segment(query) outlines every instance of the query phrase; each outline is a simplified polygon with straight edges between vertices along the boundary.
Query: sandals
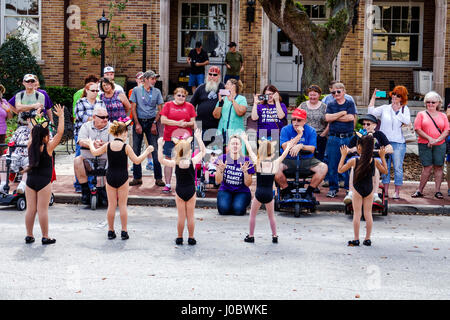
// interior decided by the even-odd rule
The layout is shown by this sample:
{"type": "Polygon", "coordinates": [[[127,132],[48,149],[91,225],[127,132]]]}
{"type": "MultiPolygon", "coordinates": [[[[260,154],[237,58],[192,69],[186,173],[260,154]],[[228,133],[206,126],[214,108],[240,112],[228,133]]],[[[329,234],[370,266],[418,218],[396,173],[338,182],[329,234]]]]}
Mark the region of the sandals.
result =
{"type": "Polygon", "coordinates": [[[35,242],[35,238],[31,236],[26,236],[25,238],[25,242],[26,244],[30,244],[35,242]]]}
{"type": "Polygon", "coordinates": [[[43,245],[54,244],[56,241],[56,239],[48,238],[42,238],[42,243],[43,245]]]}
{"type": "Polygon", "coordinates": [[[443,199],[444,198],[442,193],[440,192],[436,192],[434,196],[435,198],[439,199],[443,199]]]}
{"type": "Polygon", "coordinates": [[[348,246],[353,246],[351,247],[355,246],[359,246],[360,244],[359,240],[350,240],[352,241],[348,241],[348,246]]]}
{"type": "Polygon", "coordinates": [[[411,195],[412,198],[416,198],[423,197],[425,196],[419,191],[416,191],[415,193],[411,195]]]}
{"type": "Polygon", "coordinates": [[[254,243],[255,239],[254,241],[254,236],[251,236],[251,237],[248,235],[247,235],[244,240],[246,242],[250,243],[254,243]]]}

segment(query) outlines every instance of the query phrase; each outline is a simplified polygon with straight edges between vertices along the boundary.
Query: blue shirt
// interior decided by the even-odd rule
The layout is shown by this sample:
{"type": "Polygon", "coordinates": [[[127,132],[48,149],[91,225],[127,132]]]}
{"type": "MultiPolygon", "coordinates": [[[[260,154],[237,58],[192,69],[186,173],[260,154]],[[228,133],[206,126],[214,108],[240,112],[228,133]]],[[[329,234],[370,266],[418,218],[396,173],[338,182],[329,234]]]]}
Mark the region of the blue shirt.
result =
{"type": "Polygon", "coordinates": [[[157,106],[164,103],[161,92],[158,88],[151,87],[149,91],[145,91],[144,86],[138,86],[133,89],[130,99],[130,101],[136,103],[136,110],[138,119],[151,119],[156,117],[157,110],[157,106]]]}
{"type": "MultiPolygon", "coordinates": [[[[317,137],[316,130],[312,127],[305,123],[303,134],[300,140],[297,144],[302,144],[306,146],[312,146],[317,147],[317,137]]],[[[292,124],[291,124],[282,128],[280,136],[280,147],[282,153],[283,151],[282,145],[296,137],[299,134],[295,130],[292,124]]],[[[301,155],[299,159],[306,159],[311,158],[315,155],[313,153],[306,155],[301,155]]],[[[286,158],[289,159],[296,159],[288,154],[286,158]]]]}
{"type": "MultiPolygon", "coordinates": [[[[334,100],[327,105],[326,114],[332,114],[337,113],[341,111],[345,111],[349,114],[357,115],[356,107],[354,103],[348,100],[347,100],[341,105],[338,104],[336,100],[334,100]]],[[[348,134],[353,132],[354,128],[354,121],[344,122],[337,121],[329,122],[329,134],[348,134]]]]}

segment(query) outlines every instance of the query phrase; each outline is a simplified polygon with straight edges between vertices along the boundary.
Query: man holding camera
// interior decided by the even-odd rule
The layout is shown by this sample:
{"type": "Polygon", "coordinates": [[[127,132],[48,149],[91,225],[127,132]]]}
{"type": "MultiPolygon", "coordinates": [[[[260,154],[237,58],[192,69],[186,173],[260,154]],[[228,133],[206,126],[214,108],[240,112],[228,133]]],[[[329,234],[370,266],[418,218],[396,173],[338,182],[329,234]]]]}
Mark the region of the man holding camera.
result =
{"type": "Polygon", "coordinates": [[[190,51],[187,58],[187,62],[191,67],[189,78],[188,86],[192,86],[192,92],[193,94],[198,86],[204,83],[205,75],[205,66],[209,64],[209,58],[207,53],[202,47],[202,43],[198,40],[195,45],[195,48],[190,51]]]}

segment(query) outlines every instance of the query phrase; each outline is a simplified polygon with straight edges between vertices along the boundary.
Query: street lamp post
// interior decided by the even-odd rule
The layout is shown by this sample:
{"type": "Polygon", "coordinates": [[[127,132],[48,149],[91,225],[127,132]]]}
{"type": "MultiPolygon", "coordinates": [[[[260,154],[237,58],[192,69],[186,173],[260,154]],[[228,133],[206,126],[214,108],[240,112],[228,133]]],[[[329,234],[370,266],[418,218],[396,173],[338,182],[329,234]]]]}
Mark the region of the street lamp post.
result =
{"type": "Polygon", "coordinates": [[[101,18],[97,20],[98,33],[99,37],[101,40],[101,73],[100,71],[101,76],[102,78],[104,74],[105,60],[105,40],[108,36],[110,20],[105,17],[105,13],[103,9],[103,13],[101,18]]]}

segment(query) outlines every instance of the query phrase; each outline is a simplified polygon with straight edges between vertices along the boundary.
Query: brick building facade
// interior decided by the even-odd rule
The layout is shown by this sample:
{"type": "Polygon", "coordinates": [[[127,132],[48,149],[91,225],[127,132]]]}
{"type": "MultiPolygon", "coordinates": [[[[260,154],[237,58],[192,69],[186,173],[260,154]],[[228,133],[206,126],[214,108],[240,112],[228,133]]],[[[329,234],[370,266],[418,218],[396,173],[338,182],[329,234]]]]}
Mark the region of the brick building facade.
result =
{"type": "MultiPolygon", "coordinates": [[[[374,88],[389,90],[392,85],[402,84],[414,93],[414,71],[419,69],[433,71],[434,89],[444,96],[444,89],[450,87],[450,1],[440,0],[388,1],[361,0],[358,10],[358,22],[354,32],[349,33],[336,63],[335,76],[344,82],[349,93],[356,97],[358,104],[366,104],[374,88]],[[418,7],[418,37],[407,35],[403,38],[408,40],[414,52],[417,38],[419,64],[413,65],[391,62],[384,65],[373,64],[373,33],[368,27],[367,12],[371,5],[387,8],[392,7],[392,12],[400,8],[403,16],[418,7]]],[[[219,12],[219,5],[223,5],[224,30],[211,33],[203,32],[204,37],[219,39],[221,43],[216,47],[221,49],[223,54],[229,41],[236,41],[245,61],[245,70],[242,76],[244,92],[249,94],[258,91],[268,83],[273,83],[275,71],[273,60],[277,53],[273,42],[276,31],[257,2],[254,20],[250,30],[246,19],[247,1],[229,0],[129,0],[125,10],[114,17],[112,23],[120,21],[123,31],[130,38],[140,41],[142,37],[142,25],[147,23],[147,52],[146,67],[160,73],[165,94],[170,93],[168,89],[178,85],[178,74],[188,67],[184,60],[181,39],[185,39],[185,35],[202,34],[194,28],[201,29],[203,8],[207,9],[204,28],[210,28],[218,21],[210,12],[219,12]],[[191,8],[190,16],[186,19],[186,8],[191,8]],[[199,10],[199,17],[194,16],[194,7],[199,10]],[[192,29],[184,31],[185,25],[192,29]]],[[[86,49],[101,47],[97,36],[92,39],[82,30],[67,26],[67,22],[85,21],[96,33],[96,20],[101,17],[103,9],[108,10],[109,0],[38,0],[40,31],[40,62],[47,85],[64,85],[72,87],[80,87],[85,76],[90,73],[100,74],[100,59],[87,54],[87,58],[81,58],[78,51],[82,41],[87,44],[86,49]],[[75,18],[79,11],[80,19],[75,18]]],[[[135,53],[124,58],[121,64],[116,66],[116,75],[123,75],[133,80],[135,74],[142,69],[142,49],[138,48],[135,53]]],[[[1,22],[1,41],[5,39],[11,20],[11,5],[0,7],[1,22]]],[[[211,59],[211,64],[222,65],[222,59],[218,56],[211,59]]],[[[305,1],[304,4],[321,5],[324,1],[305,1]]],[[[399,21],[407,27],[415,23],[410,21],[399,21]]],[[[398,18],[392,13],[392,29],[398,18]]],[[[393,40],[393,50],[401,45],[393,40]]],[[[111,58],[107,46],[106,53],[107,61],[111,58]]],[[[283,91],[298,91],[290,89],[283,91]]]]}

